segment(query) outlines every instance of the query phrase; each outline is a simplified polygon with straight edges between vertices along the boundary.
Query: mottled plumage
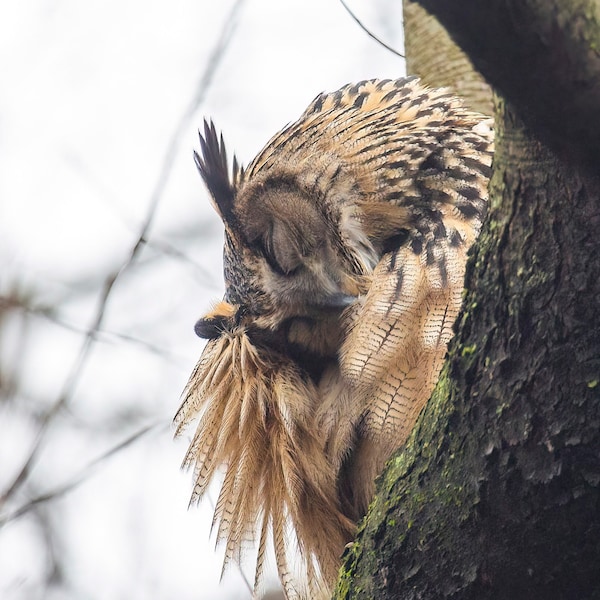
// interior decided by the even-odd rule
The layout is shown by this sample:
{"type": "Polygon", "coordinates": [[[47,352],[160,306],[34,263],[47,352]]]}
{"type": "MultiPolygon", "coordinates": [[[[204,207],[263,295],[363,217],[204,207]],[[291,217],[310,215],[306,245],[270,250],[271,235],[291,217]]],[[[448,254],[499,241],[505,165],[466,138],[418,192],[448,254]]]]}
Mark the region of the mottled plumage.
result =
{"type": "Polygon", "coordinates": [[[196,332],[209,341],[184,393],[184,401],[175,419],[178,432],[198,417],[199,422],[184,464],[195,468],[194,501],[202,497],[218,466],[227,466],[215,513],[219,539],[226,543],[226,561],[239,559],[247,543],[258,542],[256,585],[260,583],[268,535],[272,536],[280,577],[289,598],[325,595],[336,578],[340,556],[373,494],[374,480],[392,451],[406,440],[437,379],[460,305],[467,251],[478,234],[486,209],[493,138],[488,122],[445,91],[423,88],[415,78],[365,81],[316,98],[297,121],[276,134],[244,171],[234,160],[231,174],[224,146],[213,125],[205,124],[197,165],[225,226],[224,268],[226,289],[224,300],[196,324],[196,332]],[[301,578],[292,576],[291,548],[298,545],[304,566],[301,578]]]}

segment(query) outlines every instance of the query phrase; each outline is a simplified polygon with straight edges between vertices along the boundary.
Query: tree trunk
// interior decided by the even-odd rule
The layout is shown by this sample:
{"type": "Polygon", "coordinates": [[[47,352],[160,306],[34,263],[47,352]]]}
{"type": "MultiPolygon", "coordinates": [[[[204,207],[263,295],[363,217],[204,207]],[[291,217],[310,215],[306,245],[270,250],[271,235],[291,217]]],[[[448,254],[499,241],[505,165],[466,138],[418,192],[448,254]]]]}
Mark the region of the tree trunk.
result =
{"type": "MultiPolygon", "coordinates": [[[[389,464],[379,483],[379,491],[362,526],[357,542],[348,550],[336,594],[337,599],[537,599],[600,598],[600,235],[600,184],[597,160],[590,152],[595,140],[589,133],[578,141],[568,122],[556,123],[550,133],[528,105],[517,114],[499,99],[497,109],[497,139],[489,218],[467,270],[465,305],[441,380],[405,448],[389,464]],[[519,118],[523,112],[553,150],[535,139],[519,118]],[[555,136],[562,129],[565,133],[562,141],[555,136]]],[[[522,28],[544,21],[541,17],[522,24],[522,28]]],[[[471,18],[463,15],[468,33],[471,18]]],[[[505,45],[524,35],[508,37],[505,45]]],[[[580,116],[572,116],[570,123],[578,123],[580,116]]],[[[591,131],[600,121],[597,113],[591,131]]],[[[469,2],[445,2],[445,6],[469,2]]]]}
{"type": "Polygon", "coordinates": [[[487,82],[514,106],[525,123],[557,152],[562,159],[575,163],[583,162],[597,170],[600,154],[600,3],[595,0],[420,0],[419,4],[436,16],[452,37],[466,53],[487,82]]]}
{"type": "Polygon", "coordinates": [[[403,0],[403,12],[405,35],[405,49],[407,73],[418,75],[427,86],[434,87],[448,87],[457,95],[463,98],[468,106],[477,111],[490,116],[493,112],[492,92],[489,86],[478,72],[474,70],[472,63],[464,52],[459,48],[436,18],[428,13],[420,6],[408,0],[403,0]]]}

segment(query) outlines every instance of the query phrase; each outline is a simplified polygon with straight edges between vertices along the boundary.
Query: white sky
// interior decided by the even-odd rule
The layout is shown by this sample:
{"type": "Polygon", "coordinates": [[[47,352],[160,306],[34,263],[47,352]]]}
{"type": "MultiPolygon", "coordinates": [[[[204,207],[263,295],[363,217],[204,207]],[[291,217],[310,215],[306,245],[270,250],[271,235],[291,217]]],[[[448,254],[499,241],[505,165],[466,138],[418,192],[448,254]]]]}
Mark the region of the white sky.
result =
{"type": "MultiPolygon", "coordinates": [[[[179,403],[179,395],[203,346],[193,334],[194,322],[221,293],[221,224],[211,210],[191,157],[203,116],[211,116],[238,157],[246,164],[277,130],[296,118],[317,93],[365,78],[403,76],[403,62],[365,36],[337,0],[247,0],[240,10],[235,33],[204,99],[178,139],[177,150],[149,237],[155,245],[144,249],[137,263],[123,275],[111,295],[102,332],[71,398],[50,429],[30,479],[0,516],[18,508],[30,497],[56,489],[73,478],[93,460],[148,423],[163,425],[99,465],[75,491],[42,505],[40,520],[31,513],[0,528],[0,599],[233,599],[250,597],[234,568],[219,585],[221,555],[209,539],[211,508],[207,501],[199,509],[187,510],[192,477],[179,471],[187,440],[173,442],[170,421],[179,403]],[[63,570],[58,585],[47,588],[48,548],[40,522],[53,531],[53,549],[63,570]],[[186,260],[164,252],[164,244],[185,254],[186,260]]],[[[195,93],[211,52],[233,3],[210,0],[32,0],[0,4],[0,293],[5,296],[16,281],[34,296],[36,305],[58,305],[57,318],[76,332],[41,317],[31,320],[25,332],[14,318],[0,335],[0,364],[18,364],[20,390],[10,402],[0,402],[0,495],[17,472],[37,432],[31,414],[52,405],[60,393],[84,338],[79,332],[89,327],[104,277],[122,265],[137,238],[172,137],[195,93]]],[[[395,48],[402,49],[400,1],[356,0],[348,3],[367,26],[395,48]]]]}

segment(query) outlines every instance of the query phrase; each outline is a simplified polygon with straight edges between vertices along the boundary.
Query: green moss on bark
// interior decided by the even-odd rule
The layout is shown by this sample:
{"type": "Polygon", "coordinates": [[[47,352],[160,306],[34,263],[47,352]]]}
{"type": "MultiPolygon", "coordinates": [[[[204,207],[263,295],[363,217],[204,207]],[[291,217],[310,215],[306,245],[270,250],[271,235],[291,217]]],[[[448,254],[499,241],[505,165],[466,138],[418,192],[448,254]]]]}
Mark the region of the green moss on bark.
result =
{"type": "Polygon", "coordinates": [[[591,597],[600,591],[600,517],[596,508],[600,503],[600,386],[600,265],[593,257],[599,255],[600,182],[561,164],[539,142],[532,140],[503,103],[499,103],[502,116],[492,189],[496,199],[490,206],[490,225],[486,227],[468,267],[465,306],[439,382],[404,449],[391,459],[379,482],[377,495],[355,543],[347,552],[336,597],[345,599],[446,598],[474,599],[528,597],[562,598],[591,597]]]}

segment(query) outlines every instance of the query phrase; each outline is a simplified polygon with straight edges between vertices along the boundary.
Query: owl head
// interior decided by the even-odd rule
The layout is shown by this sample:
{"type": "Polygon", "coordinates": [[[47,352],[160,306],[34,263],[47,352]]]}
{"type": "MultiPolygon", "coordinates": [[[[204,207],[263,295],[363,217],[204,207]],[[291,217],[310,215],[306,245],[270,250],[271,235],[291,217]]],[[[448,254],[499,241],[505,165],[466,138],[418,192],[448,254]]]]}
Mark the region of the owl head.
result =
{"type": "Polygon", "coordinates": [[[201,337],[212,338],[231,325],[251,321],[254,328],[275,332],[291,319],[320,319],[337,315],[359,295],[363,278],[375,262],[375,252],[367,238],[360,231],[357,211],[352,212],[350,199],[359,193],[353,186],[352,179],[338,160],[316,166],[325,170],[318,174],[306,164],[287,163],[284,157],[277,162],[276,168],[260,169],[253,168],[256,162],[246,171],[239,167],[235,156],[230,174],[223,137],[217,135],[214,124],[205,122],[204,134],[200,136],[201,154],[195,153],[196,165],[209,191],[213,205],[225,225],[224,257],[225,299],[216,309],[197,323],[196,331],[201,337]],[[344,205],[331,197],[342,194],[348,209],[344,211],[344,205]],[[347,242],[354,230],[355,252],[347,242]]]}
{"type": "Polygon", "coordinates": [[[368,291],[373,270],[383,255],[409,243],[418,255],[424,248],[434,263],[436,244],[448,235],[463,243],[471,243],[486,208],[476,186],[481,178],[479,156],[489,145],[487,137],[475,131],[482,120],[445,91],[423,88],[415,77],[398,80],[367,80],[315,98],[299,119],[276,134],[245,170],[234,160],[230,171],[224,142],[212,123],[205,122],[195,162],[225,227],[224,259],[225,299],[216,309],[197,322],[196,331],[201,337],[212,339],[233,328],[244,327],[259,344],[263,339],[272,350],[303,336],[301,332],[289,333],[288,328],[318,330],[314,325],[339,319],[345,309],[368,291]]]}

